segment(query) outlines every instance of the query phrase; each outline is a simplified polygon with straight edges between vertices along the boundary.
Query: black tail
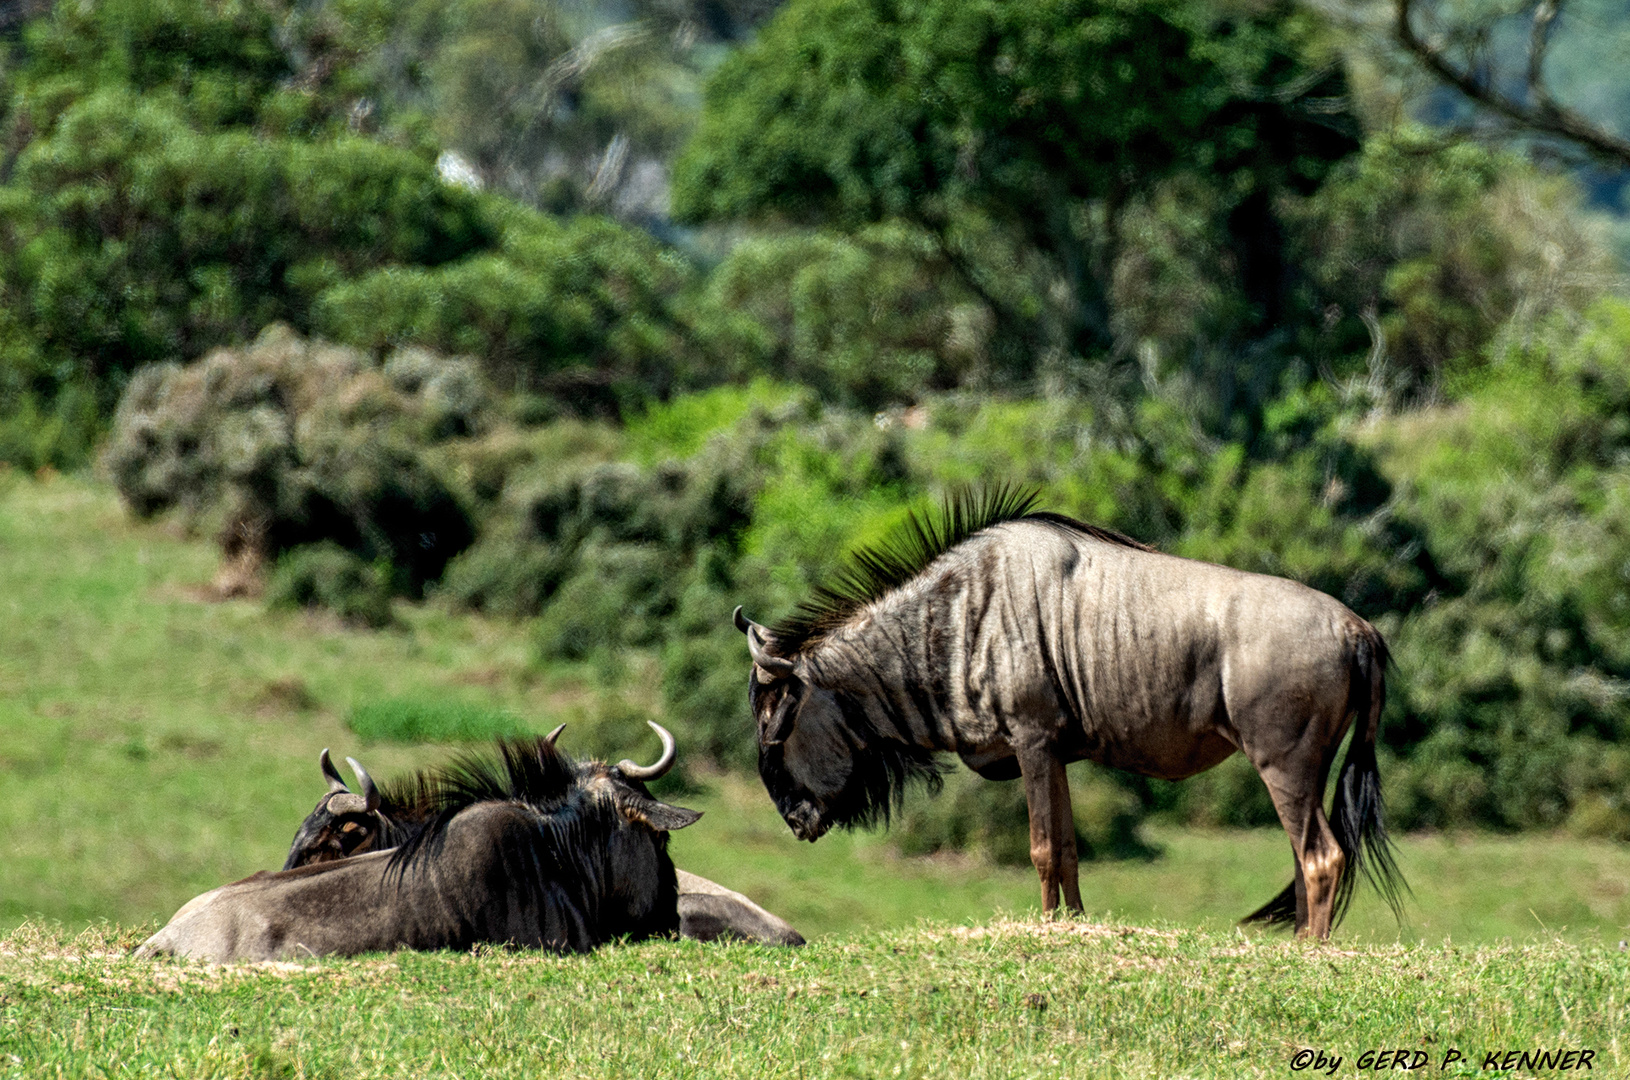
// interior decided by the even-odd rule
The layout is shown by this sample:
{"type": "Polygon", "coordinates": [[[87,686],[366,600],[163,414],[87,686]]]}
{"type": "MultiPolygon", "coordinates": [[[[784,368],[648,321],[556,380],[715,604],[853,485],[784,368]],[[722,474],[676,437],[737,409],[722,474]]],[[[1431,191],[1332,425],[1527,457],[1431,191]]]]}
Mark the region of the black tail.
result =
{"type": "MultiPolygon", "coordinates": [[[[1346,862],[1338,884],[1331,926],[1340,924],[1350,902],[1359,875],[1368,880],[1401,922],[1403,897],[1409,890],[1395,859],[1385,827],[1375,745],[1381,715],[1385,704],[1385,671],[1391,657],[1380,634],[1367,627],[1357,646],[1352,669],[1350,700],[1355,717],[1352,738],[1338,778],[1330,815],[1330,824],[1346,862]]],[[[1296,913],[1295,880],[1266,904],[1240,921],[1273,925],[1294,924],[1296,913]]]]}
{"type": "Polygon", "coordinates": [[[1282,891],[1260,908],[1240,920],[1241,924],[1252,923],[1262,923],[1270,927],[1287,926],[1294,925],[1296,913],[1295,883],[1294,878],[1282,891]]]}
{"type": "Polygon", "coordinates": [[[1346,861],[1337,889],[1332,925],[1339,924],[1349,904],[1358,877],[1362,875],[1384,899],[1401,922],[1403,895],[1410,891],[1394,859],[1393,847],[1385,829],[1375,743],[1385,701],[1385,671],[1391,658],[1380,634],[1367,627],[1368,632],[1360,639],[1354,662],[1353,695],[1356,715],[1353,735],[1338,780],[1330,815],[1332,828],[1346,861]]]}

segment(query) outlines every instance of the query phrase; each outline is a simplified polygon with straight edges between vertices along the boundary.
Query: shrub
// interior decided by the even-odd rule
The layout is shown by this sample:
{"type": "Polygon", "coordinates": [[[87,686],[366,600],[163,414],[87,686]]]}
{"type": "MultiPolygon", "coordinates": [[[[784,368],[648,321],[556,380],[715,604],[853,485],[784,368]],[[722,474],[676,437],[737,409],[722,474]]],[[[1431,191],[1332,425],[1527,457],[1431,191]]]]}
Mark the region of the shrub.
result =
{"type": "Polygon", "coordinates": [[[812,387],[830,401],[871,411],[938,390],[989,383],[990,312],[958,278],[929,236],[899,224],[870,227],[853,236],[824,232],[763,236],[743,241],[709,277],[702,315],[745,370],[812,387]]]}
{"type": "Polygon", "coordinates": [[[473,537],[472,524],[430,461],[429,448],[450,432],[476,430],[488,395],[470,362],[414,352],[398,352],[380,367],[355,351],[300,338],[285,327],[271,327],[247,349],[216,351],[194,365],[150,367],[132,381],[115,418],[115,431],[102,459],[128,507],[142,517],[177,506],[193,524],[212,524],[226,560],[251,577],[264,562],[300,545],[331,541],[365,561],[388,566],[391,590],[416,596],[473,537]]]}
{"type": "Polygon", "coordinates": [[[248,131],[196,131],[172,105],[125,90],[106,89],[77,102],[19,154],[8,184],[0,188],[0,264],[31,336],[50,360],[69,362],[116,393],[129,373],[146,365],[247,339],[275,319],[308,326],[310,304],[336,281],[385,263],[440,263],[492,243],[493,234],[471,195],[441,182],[431,162],[405,151],[355,137],[320,143],[258,136],[248,131]]]}
{"type": "Polygon", "coordinates": [[[1579,196],[1567,182],[1547,176],[1515,155],[1491,150],[1475,143],[1444,141],[1438,134],[1408,126],[1367,139],[1362,154],[1337,166],[1332,179],[1307,201],[1287,205],[1298,259],[1335,307],[1328,314],[1341,320],[1353,347],[1367,339],[1359,318],[1367,311],[1384,337],[1386,356],[1406,371],[1416,387],[1440,390],[1445,374],[1483,362],[1485,350],[1501,331],[1525,333],[1557,312],[1582,312],[1612,278],[1611,260],[1601,242],[1581,226],[1574,210],[1579,196]]]}
{"type": "Polygon", "coordinates": [[[742,260],[773,265],[793,283],[749,282],[745,295],[762,327],[789,322],[792,359],[804,343],[829,349],[835,363],[819,375],[862,403],[966,380],[1017,386],[1094,376],[1100,360],[1140,348],[1145,333],[1170,334],[1150,345],[1190,364],[1223,423],[1237,406],[1257,407],[1276,391],[1287,327],[1318,329],[1322,305],[1290,289],[1299,276],[1284,242],[1282,202],[1317,189],[1334,166],[1360,147],[1343,73],[1320,44],[1318,22],[1284,7],[1057,0],[1019,4],[968,0],[792,0],[710,78],[695,134],[674,163],[673,209],[681,220],[830,227],[857,235],[774,241],[742,260]],[[1162,306],[1175,309],[1160,328],[1147,314],[1162,306]],[[793,318],[773,310],[788,291],[793,318]],[[1161,252],[1135,267],[1154,239],[1161,252]]]}
{"type": "Polygon", "coordinates": [[[1630,624],[1630,534],[1623,525],[1630,502],[1630,426],[1623,419],[1630,406],[1630,308],[1618,302],[1599,306],[1581,329],[1558,323],[1526,348],[1508,347],[1472,382],[1459,405],[1402,416],[1379,429],[1377,441],[1386,470],[1407,495],[1400,510],[1417,520],[1445,580],[1441,592],[1402,614],[1390,636],[1398,662],[1391,715],[1382,733],[1400,764],[1389,783],[1403,825],[1553,827],[1572,821],[1581,828],[1614,830],[1610,809],[1625,797],[1623,746],[1630,735],[1630,650],[1624,645],[1630,624]]]}
{"type": "Polygon", "coordinates": [[[392,622],[390,576],[388,568],[366,562],[353,553],[327,541],[294,549],[278,560],[266,591],[267,606],[290,608],[320,607],[330,610],[344,619],[372,628],[383,628],[392,622]]]}
{"type": "Polygon", "coordinates": [[[317,301],[314,326],[333,339],[378,351],[408,343],[481,357],[488,375],[503,386],[548,394],[570,412],[615,414],[667,393],[697,376],[689,334],[673,307],[689,276],[686,266],[645,235],[602,219],[583,218],[562,222],[490,199],[483,205],[503,229],[497,250],[437,266],[392,265],[331,285],[317,301]]]}

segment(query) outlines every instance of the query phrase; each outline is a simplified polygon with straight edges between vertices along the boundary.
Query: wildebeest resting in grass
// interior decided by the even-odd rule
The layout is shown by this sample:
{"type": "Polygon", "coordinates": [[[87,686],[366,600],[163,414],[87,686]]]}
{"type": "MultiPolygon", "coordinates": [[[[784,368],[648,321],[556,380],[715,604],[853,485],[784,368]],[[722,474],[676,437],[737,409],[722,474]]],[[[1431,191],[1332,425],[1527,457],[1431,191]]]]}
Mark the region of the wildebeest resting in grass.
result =
{"type": "MultiPolygon", "coordinates": [[[[138,956],[172,954],[215,961],[274,959],[398,949],[464,949],[483,942],[578,952],[614,939],[671,936],[679,930],[676,871],[667,851],[667,831],[691,825],[700,814],[655,800],[638,777],[647,771],[635,765],[579,769],[547,739],[504,742],[499,763],[471,757],[421,777],[422,788],[435,809],[421,829],[397,846],[276,873],[263,873],[194,898],[136,952],[138,956]]],[[[664,732],[664,767],[673,763],[672,739],[664,732]]]]}
{"type": "Polygon", "coordinates": [[[1082,910],[1066,765],[1082,758],[1143,775],[1176,780],[1204,771],[1239,751],[1253,763],[1268,789],[1296,856],[1294,881],[1246,920],[1294,924],[1298,933],[1326,938],[1344,911],[1361,872],[1398,911],[1401,882],[1384,830],[1374,741],[1384,702],[1385,643],[1373,627],[1333,598],[1295,582],[1166,555],[1118,534],[1035,508],[1035,495],[1001,489],[948,500],[937,519],[912,518],[894,540],[855,553],[847,569],[784,622],[768,629],[735,614],[754,661],[748,694],[757,723],[760,776],[795,835],[813,842],[835,825],[868,825],[886,817],[910,779],[938,780],[937,752],[953,752],[988,779],[1022,778],[1029,812],[1030,849],[1048,912],[1063,898],[1072,910],[1082,910]],[[1354,716],[1358,719],[1328,820],[1322,806],[1325,782],[1339,745],[1354,716]]]}
{"type": "MultiPolygon", "coordinates": [[[[437,774],[415,774],[402,782],[377,785],[357,760],[347,759],[357,777],[359,791],[353,793],[337,772],[325,748],[318,761],[329,788],[299,828],[283,869],[319,864],[397,846],[411,840],[436,816],[441,799],[437,774]]],[[[679,868],[677,872],[679,935],[703,941],[734,940],[786,946],[804,945],[804,939],[792,926],[743,895],[679,868]]],[[[618,776],[629,779],[656,780],[670,769],[676,755],[672,737],[659,725],[651,724],[663,742],[663,754],[656,764],[642,767],[624,759],[615,769],[618,776]]],[[[612,767],[596,761],[576,763],[580,783],[612,783],[612,767]]],[[[546,735],[547,743],[554,745],[565,724],[546,735]]]]}

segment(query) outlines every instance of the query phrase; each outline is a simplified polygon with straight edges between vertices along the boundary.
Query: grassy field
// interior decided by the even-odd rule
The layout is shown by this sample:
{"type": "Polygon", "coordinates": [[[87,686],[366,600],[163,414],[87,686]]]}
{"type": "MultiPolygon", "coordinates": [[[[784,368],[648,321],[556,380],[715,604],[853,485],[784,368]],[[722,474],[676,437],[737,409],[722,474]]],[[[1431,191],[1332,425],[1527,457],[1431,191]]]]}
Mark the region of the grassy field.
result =
{"type": "Polygon", "coordinates": [[[513,714],[539,730],[568,720],[567,747],[582,748],[658,702],[601,687],[589,673],[538,671],[523,627],[406,604],[389,631],[356,631],[324,617],[203,598],[215,555],[168,523],[131,523],[104,486],[75,477],[38,481],[0,472],[0,933],[0,1074],[235,1076],[930,1076],[1283,1075],[1303,1047],[1354,1058],[1376,1046],[1466,1053],[1559,1046],[1592,1048],[1615,1075],[1630,978],[1619,940],[1630,936],[1630,854],[1623,846],[1539,836],[1403,837],[1400,855],[1416,895],[1402,932],[1379,903],[1363,893],[1333,947],[1313,947],[1230,927],[1287,880],[1289,847],[1277,831],[1214,833],[1150,829],[1160,858],[1087,866],[1082,889],[1098,922],[1033,923],[1034,874],[966,858],[900,859],[881,836],[835,835],[814,846],[796,843],[752,780],[711,775],[669,799],[707,811],[703,822],[673,837],[679,865],[747,892],[818,940],[798,953],[665,942],[613,948],[587,958],[422,955],[229,970],[125,960],[127,949],[191,895],[281,861],[295,827],[323,790],[314,759],[323,745],[362,758],[378,776],[444,756],[448,748],[362,742],[344,723],[354,706],[388,697],[452,701],[513,714]]]}
{"type": "Polygon", "coordinates": [[[1424,1055],[1432,1075],[1535,1075],[1531,1069],[1483,1072],[1487,1053],[1564,1049],[1593,1051],[1591,1076],[1630,1073],[1630,1045],[1622,1045],[1630,997],[1624,952],[1555,941],[1469,947],[1385,945],[1317,946],[1232,932],[1110,924],[995,921],[974,928],[936,924],[822,941],[797,951],[660,942],[604,949],[590,956],[403,954],[357,960],[216,968],[126,959],[133,935],[92,931],[75,940],[21,930],[0,941],[0,1075],[235,1077],[830,1077],[1282,1077],[1320,1052],[1351,1074],[1365,1050],[1389,1049],[1424,1055]]]}

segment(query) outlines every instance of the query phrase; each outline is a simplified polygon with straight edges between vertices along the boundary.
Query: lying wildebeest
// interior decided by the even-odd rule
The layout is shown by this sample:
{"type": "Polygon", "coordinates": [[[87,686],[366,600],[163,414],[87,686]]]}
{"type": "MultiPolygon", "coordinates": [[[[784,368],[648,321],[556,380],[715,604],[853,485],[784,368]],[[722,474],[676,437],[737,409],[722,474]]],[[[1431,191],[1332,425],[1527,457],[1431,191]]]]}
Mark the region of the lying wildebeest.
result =
{"type": "MultiPolygon", "coordinates": [[[[639,939],[678,932],[676,871],[667,852],[667,831],[691,825],[700,814],[652,798],[633,763],[580,770],[546,739],[504,742],[499,763],[470,758],[420,778],[433,810],[422,827],[398,846],[276,873],[261,873],[193,899],[137,951],[138,956],[173,954],[215,961],[276,959],[304,955],[341,955],[400,948],[466,948],[484,942],[581,952],[618,937],[639,939]]],[[[673,763],[672,739],[664,733],[664,767],[673,763]]]]}
{"type": "MultiPolygon", "coordinates": [[[[355,759],[346,758],[357,778],[359,791],[353,794],[337,772],[325,748],[318,761],[329,788],[299,828],[283,869],[289,870],[394,847],[411,840],[437,812],[437,783],[433,775],[418,774],[403,782],[379,786],[355,759]]],[[[725,939],[791,946],[804,945],[804,939],[793,927],[741,894],[681,869],[677,871],[679,927],[680,936],[706,941],[725,939]]],[[[675,750],[671,736],[659,725],[651,724],[663,741],[663,755],[655,765],[643,767],[625,760],[615,768],[622,777],[650,781],[666,773],[673,763],[675,750]]],[[[580,783],[602,782],[610,767],[592,760],[577,765],[580,783]]],[[[565,725],[559,726],[544,739],[553,746],[565,725]]]]}
{"type": "Polygon", "coordinates": [[[887,815],[909,779],[938,780],[937,752],[953,752],[988,779],[1022,778],[1029,812],[1031,856],[1041,880],[1044,909],[1081,907],[1066,763],[1083,759],[1152,777],[1184,779],[1243,751],[1265,782],[1295,852],[1295,880],[1246,921],[1290,922],[1299,933],[1326,938],[1343,913],[1360,870],[1398,912],[1400,881],[1383,827],[1375,742],[1384,700],[1385,643],[1372,626],[1332,598],[1295,582],[1161,554],[1129,538],[1052,513],[1034,512],[1035,496],[1001,488],[981,498],[961,495],[947,502],[937,520],[911,517],[899,538],[855,554],[847,570],[773,630],[734,614],[751,652],[750,704],[758,723],[760,778],[795,835],[813,842],[834,825],[868,825],[887,815]],[[1360,720],[1339,777],[1330,820],[1321,808],[1325,781],[1340,742],[1354,715],[1360,720]]]}

